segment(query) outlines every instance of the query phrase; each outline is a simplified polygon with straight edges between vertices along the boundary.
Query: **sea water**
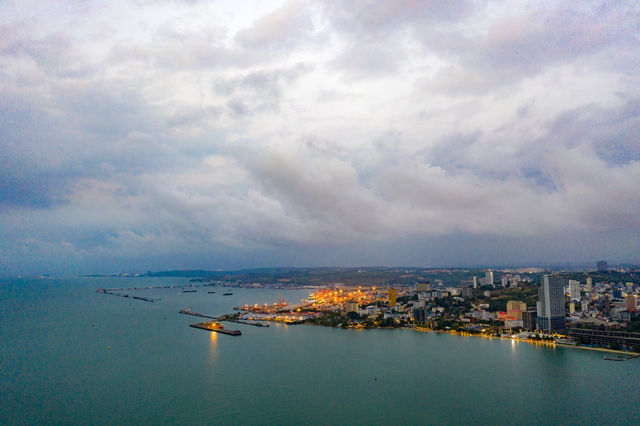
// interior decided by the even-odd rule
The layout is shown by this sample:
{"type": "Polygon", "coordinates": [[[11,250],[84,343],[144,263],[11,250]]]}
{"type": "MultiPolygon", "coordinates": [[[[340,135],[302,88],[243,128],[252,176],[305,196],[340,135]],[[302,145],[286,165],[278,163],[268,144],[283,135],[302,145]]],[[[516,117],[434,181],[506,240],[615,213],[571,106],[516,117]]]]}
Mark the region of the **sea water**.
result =
{"type": "Polygon", "coordinates": [[[95,292],[98,288],[188,285],[188,280],[180,278],[75,278],[63,279],[5,280],[0,283],[0,424],[475,424],[635,424],[640,414],[640,359],[618,362],[603,361],[602,352],[406,330],[347,330],[308,325],[275,325],[265,328],[225,322],[225,328],[242,330],[242,336],[219,335],[187,326],[206,320],[177,313],[187,307],[204,314],[217,315],[231,312],[235,305],[273,303],[281,297],[294,304],[310,293],[304,290],[232,289],[233,295],[224,297],[225,288],[198,287],[196,293],[184,293],[181,288],[128,291],[122,292],[161,300],[152,303],[95,292]]]}

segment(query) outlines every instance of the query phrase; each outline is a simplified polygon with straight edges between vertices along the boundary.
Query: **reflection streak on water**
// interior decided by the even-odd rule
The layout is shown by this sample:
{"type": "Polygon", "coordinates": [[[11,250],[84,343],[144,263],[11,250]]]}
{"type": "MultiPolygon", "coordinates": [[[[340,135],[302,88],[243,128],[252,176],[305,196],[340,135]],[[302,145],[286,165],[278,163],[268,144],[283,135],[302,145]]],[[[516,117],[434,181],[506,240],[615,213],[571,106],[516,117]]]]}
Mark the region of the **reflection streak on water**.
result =
{"type": "Polygon", "coordinates": [[[218,337],[216,332],[210,332],[210,343],[209,347],[210,351],[210,357],[211,361],[215,361],[217,357],[217,339],[218,337]]]}

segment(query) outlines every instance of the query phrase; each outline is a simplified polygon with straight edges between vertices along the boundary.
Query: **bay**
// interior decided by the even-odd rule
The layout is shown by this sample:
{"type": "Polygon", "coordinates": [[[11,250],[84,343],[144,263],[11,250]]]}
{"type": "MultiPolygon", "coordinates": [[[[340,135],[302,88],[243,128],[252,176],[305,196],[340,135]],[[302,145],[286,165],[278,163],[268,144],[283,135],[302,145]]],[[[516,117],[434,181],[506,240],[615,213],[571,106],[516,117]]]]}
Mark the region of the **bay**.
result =
{"type": "Polygon", "coordinates": [[[291,304],[308,295],[308,290],[232,289],[233,296],[223,296],[224,289],[199,288],[196,293],[184,293],[179,289],[140,290],[132,293],[162,299],[153,303],[96,293],[97,288],[188,284],[187,280],[176,278],[73,278],[67,279],[7,280],[0,282],[0,424],[410,424],[611,424],[631,424],[639,416],[640,365],[636,359],[624,362],[603,362],[601,352],[567,348],[544,347],[523,343],[402,330],[346,330],[304,325],[273,325],[267,329],[226,322],[225,327],[243,331],[239,337],[216,334],[187,327],[198,318],[178,314],[178,310],[191,306],[194,311],[215,315],[230,312],[234,305],[272,303],[282,296],[291,304]]]}

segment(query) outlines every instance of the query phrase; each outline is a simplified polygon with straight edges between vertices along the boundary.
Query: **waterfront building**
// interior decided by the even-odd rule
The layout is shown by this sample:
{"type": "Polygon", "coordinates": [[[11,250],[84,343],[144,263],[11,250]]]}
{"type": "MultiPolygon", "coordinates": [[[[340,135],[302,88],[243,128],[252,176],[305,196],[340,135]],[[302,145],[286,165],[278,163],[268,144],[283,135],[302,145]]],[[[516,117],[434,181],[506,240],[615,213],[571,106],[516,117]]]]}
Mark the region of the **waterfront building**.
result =
{"type": "Polygon", "coordinates": [[[604,272],[608,271],[608,265],[607,261],[603,260],[597,262],[597,271],[600,272],[604,272]]]}
{"type": "Polygon", "coordinates": [[[527,310],[526,304],[524,302],[514,301],[509,301],[506,306],[507,310],[507,315],[515,320],[522,320],[522,313],[527,310]]]}
{"type": "Polygon", "coordinates": [[[395,288],[391,287],[388,291],[388,303],[389,307],[395,307],[396,305],[397,290],[395,288]]]}
{"type": "Polygon", "coordinates": [[[429,313],[427,308],[422,307],[413,310],[414,322],[417,323],[422,324],[426,323],[429,316],[429,313]]]}
{"type": "Polygon", "coordinates": [[[569,292],[570,298],[572,301],[576,301],[580,300],[580,285],[579,281],[575,280],[569,280],[568,285],[569,283],[569,292]]]}
{"type": "Polygon", "coordinates": [[[562,277],[557,275],[548,276],[544,274],[539,291],[539,300],[537,303],[537,324],[539,330],[549,332],[561,330],[565,330],[565,306],[564,281],[562,277]]]}
{"type": "Polygon", "coordinates": [[[632,294],[630,294],[626,296],[626,310],[629,312],[636,312],[637,310],[637,303],[636,296],[632,294]]]}
{"type": "Polygon", "coordinates": [[[573,328],[567,332],[570,336],[579,341],[586,344],[611,347],[615,344],[624,349],[640,349],[640,333],[618,331],[600,330],[573,328]]]}
{"type": "Polygon", "coordinates": [[[536,329],[536,322],[537,314],[536,310],[533,309],[529,309],[529,310],[522,312],[522,316],[523,328],[526,330],[531,331],[536,329]]]}
{"type": "Polygon", "coordinates": [[[485,285],[488,285],[493,286],[494,284],[494,277],[493,270],[489,269],[490,270],[485,271],[485,285]]]}

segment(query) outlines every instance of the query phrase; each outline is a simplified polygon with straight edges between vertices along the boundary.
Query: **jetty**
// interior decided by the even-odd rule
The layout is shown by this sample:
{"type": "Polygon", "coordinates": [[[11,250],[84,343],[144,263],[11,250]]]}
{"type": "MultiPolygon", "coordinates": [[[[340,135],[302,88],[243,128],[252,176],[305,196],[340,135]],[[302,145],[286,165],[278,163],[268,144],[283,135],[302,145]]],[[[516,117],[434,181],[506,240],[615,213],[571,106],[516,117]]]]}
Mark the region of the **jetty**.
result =
{"type": "Polygon", "coordinates": [[[100,289],[96,292],[101,293],[120,297],[127,298],[149,302],[154,302],[162,299],[155,299],[147,297],[139,296],[133,296],[128,294],[120,293],[106,289],[100,289]]]}
{"type": "Polygon", "coordinates": [[[193,312],[191,308],[185,308],[187,309],[180,310],[179,313],[182,314],[189,315],[206,318],[212,319],[217,321],[224,320],[221,318],[203,314],[195,312],[193,312]]]}
{"type": "Polygon", "coordinates": [[[605,355],[603,356],[603,360],[614,361],[624,361],[635,358],[640,357],[640,354],[626,355],[628,354],[621,354],[613,356],[605,355]]]}
{"type": "Polygon", "coordinates": [[[233,316],[225,315],[217,317],[212,316],[192,311],[191,307],[181,310],[178,313],[182,314],[200,317],[211,319],[217,321],[223,321],[232,322],[259,327],[269,327],[269,324],[264,324],[259,322],[253,321],[244,320],[235,318],[233,316]]]}
{"type": "Polygon", "coordinates": [[[238,336],[242,334],[240,330],[225,330],[222,324],[213,321],[211,322],[206,322],[200,323],[190,324],[190,327],[197,328],[205,330],[229,335],[238,336]]]}

